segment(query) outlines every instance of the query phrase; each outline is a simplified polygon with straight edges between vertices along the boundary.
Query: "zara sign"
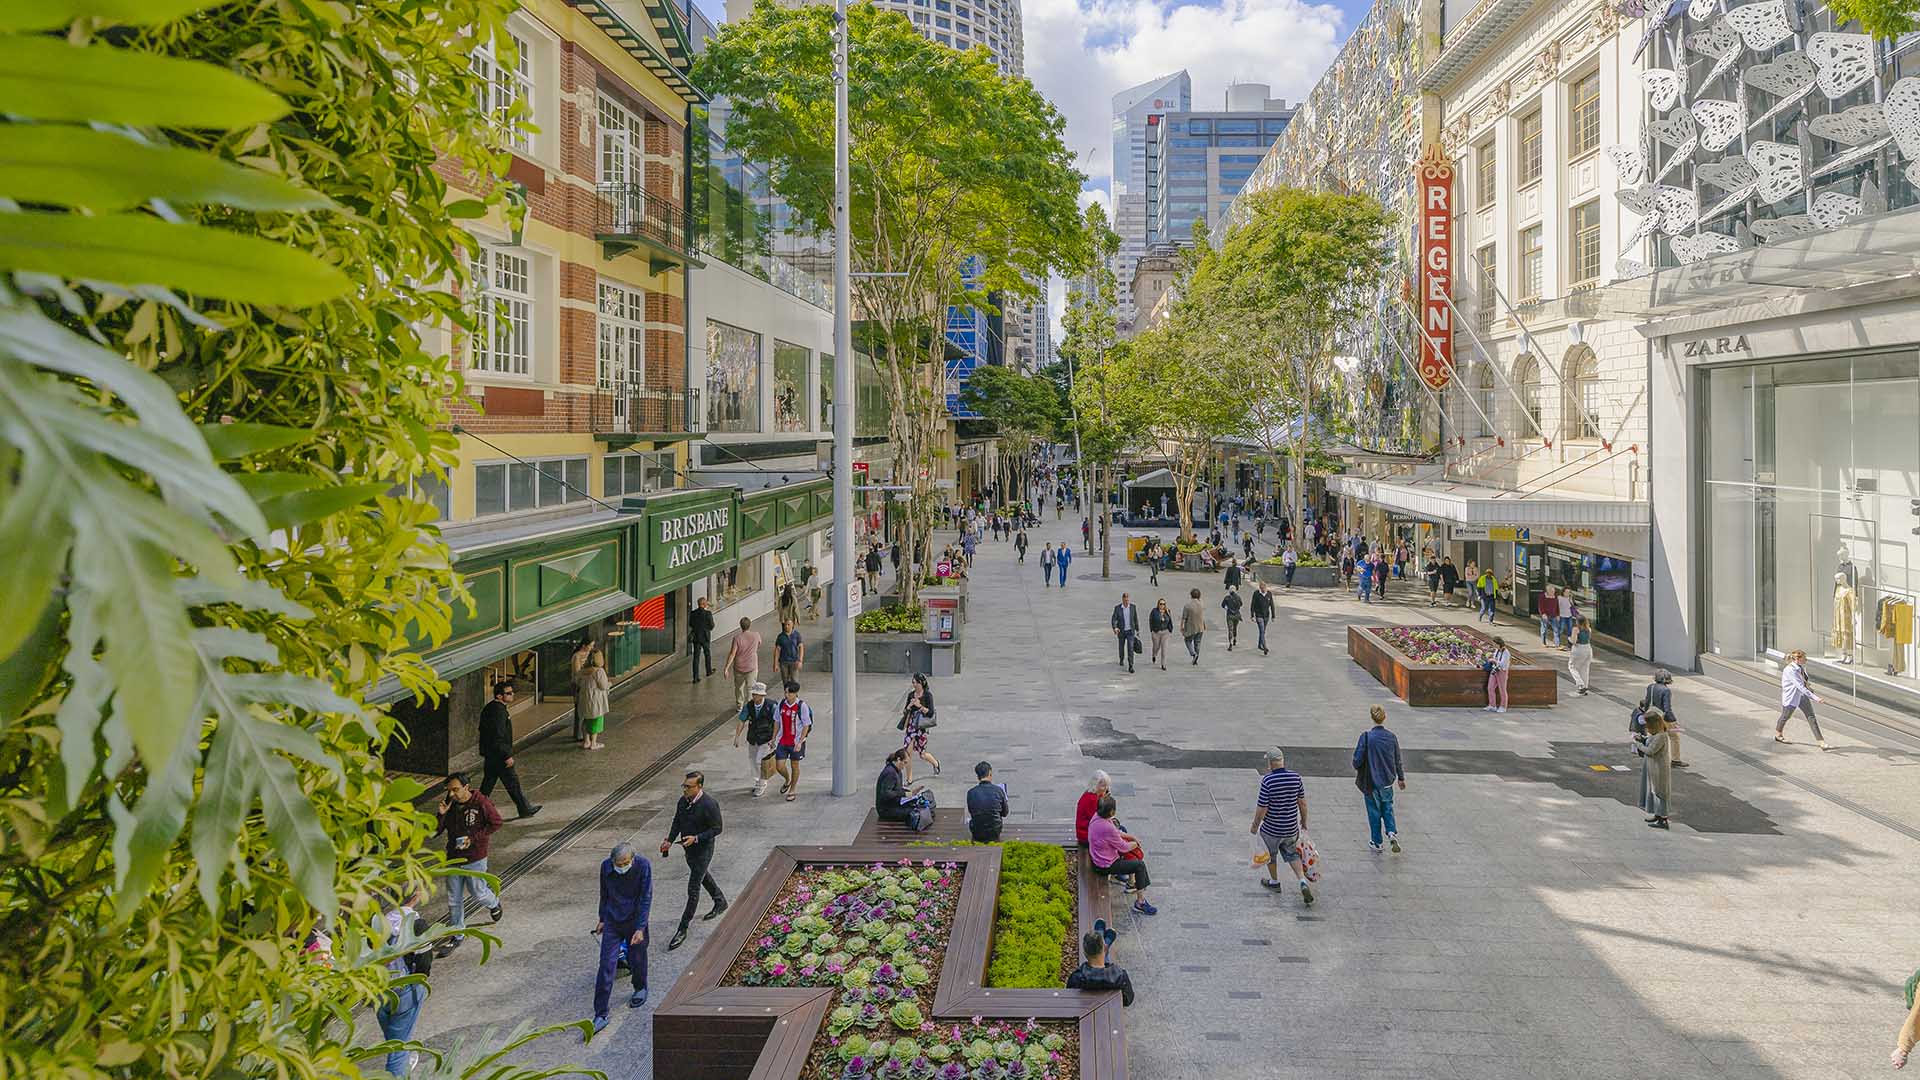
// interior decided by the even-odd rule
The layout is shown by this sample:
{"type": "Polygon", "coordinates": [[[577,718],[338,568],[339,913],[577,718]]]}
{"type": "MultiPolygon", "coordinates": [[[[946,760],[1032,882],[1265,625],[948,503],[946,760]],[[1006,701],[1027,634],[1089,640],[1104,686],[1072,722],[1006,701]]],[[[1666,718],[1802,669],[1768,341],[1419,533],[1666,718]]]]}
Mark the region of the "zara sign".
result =
{"type": "Polygon", "coordinates": [[[1416,164],[1421,198],[1419,245],[1421,264],[1421,343],[1419,373],[1424,382],[1436,392],[1447,386],[1452,370],[1452,241],[1453,165],[1438,144],[1432,144],[1416,164]]]}

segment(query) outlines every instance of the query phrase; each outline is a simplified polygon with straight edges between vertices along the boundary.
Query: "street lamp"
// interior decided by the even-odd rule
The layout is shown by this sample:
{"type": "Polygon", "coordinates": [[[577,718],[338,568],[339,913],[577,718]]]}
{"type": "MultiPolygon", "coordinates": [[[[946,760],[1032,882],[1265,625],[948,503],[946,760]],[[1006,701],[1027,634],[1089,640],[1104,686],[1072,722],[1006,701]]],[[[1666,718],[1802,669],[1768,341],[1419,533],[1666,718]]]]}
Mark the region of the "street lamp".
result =
{"type": "Polygon", "coordinates": [[[850,33],[847,17],[847,0],[836,0],[835,12],[834,275],[835,293],[834,338],[837,361],[834,365],[833,552],[834,587],[842,593],[832,607],[832,795],[845,796],[854,793],[855,691],[855,650],[852,603],[860,588],[854,567],[853,516],[854,361],[851,337],[849,178],[848,51],[850,33]]]}

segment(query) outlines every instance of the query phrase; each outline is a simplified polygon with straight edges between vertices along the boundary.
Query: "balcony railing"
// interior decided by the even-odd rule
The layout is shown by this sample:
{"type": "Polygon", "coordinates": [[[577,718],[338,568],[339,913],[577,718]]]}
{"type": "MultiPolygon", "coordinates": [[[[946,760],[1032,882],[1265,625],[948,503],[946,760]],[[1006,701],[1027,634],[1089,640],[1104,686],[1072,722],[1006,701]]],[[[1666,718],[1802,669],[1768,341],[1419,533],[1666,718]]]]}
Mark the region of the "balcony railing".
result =
{"type": "Polygon", "coordinates": [[[594,435],[669,434],[687,432],[687,392],[679,390],[597,390],[590,397],[590,423],[594,435]]]}
{"type": "Polygon", "coordinates": [[[596,190],[596,234],[603,244],[629,249],[636,246],[646,247],[657,262],[685,267],[694,249],[686,212],[665,198],[648,192],[639,183],[600,184],[596,190]]]}

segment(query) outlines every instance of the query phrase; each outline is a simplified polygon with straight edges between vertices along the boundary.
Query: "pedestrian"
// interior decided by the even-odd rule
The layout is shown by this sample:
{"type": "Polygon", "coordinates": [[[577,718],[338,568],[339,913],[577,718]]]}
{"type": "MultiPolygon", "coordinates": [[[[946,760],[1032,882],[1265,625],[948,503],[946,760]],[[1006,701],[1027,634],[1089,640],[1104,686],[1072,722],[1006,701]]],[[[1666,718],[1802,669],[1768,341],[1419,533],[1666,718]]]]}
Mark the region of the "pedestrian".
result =
{"type": "Polygon", "coordinates": [[[910,755],[904,762],[904,782],[911,782],[913,756],[917,757],[933,767],[936,777],[940,774],[939,761],[928,749],[929,737],[928,733],[937,723],[937,716],[927,674],[916,672],[912,677],[897,729],[904,731],[904,745],[910,755]]]}
{"type": "Polygon", "coordinates": [[[1781,674],[1782,706],[1775,730],[1774,741],[1781,743],[1791,743],[1784,733],[1786,724],[1796,707],[1803,713],[1818,747],[1823,751],[1831,749],[1820,731],[1813,705],[1823,700],[1813,692],[1805,668],[1806,653],[1796,649],[1789,653],[1781,674]]]}
{"type": "Polygon", "coordinates": [[[1052,545],[1049,541],[1043,547],[1040,557],[1040,561],[1043,568],[1043,579],[1046,587],[1051,587],[1053,575],[1057,565],[1052,545]]]}
{"type": "Polygon", "coordinates": [[[1507,686],[1511,662],[1511,653],[1502,637],[1497,636],[1493,638],[1495,649],[1493,656],[1486,661],[1488,677],[1488,703],[1485,711],[1501,713],[1507,712],[1508,700],[1507,686]]]}
{"type": "Polygon", "coordinates": [[[1376,548],[1371,558],[1373,567],[1373,578],[1375,591],[1380,600],[1386,600],[1389,574],[1388,564],[1383,548],[1376,548]]]}
{"type": "Polygon", "coordinates": [[[1451,607],[1453,603],[1453,596],[1460,580],[1460,575],[1449,555],[1442,558],[1439,572],[1441,589],[1445,599],[1445,605],[1451,607]]]}
{"type": "Polygon", "coordinates": [[[1441,564],[1429,555],[1424,570],[1430,596],[1430,607],[1437,606],[1441,581],[1441,564]]]}
{"type": "Polygon", "coordinates": [[[1916,993],[1916,979],[1911,977],[1907,980],[1905,990],[1909,1012],[1905,1021],[1896,1037],[1896,1045],[1891,1055],[1890,1061],[1893,1068],[1899,1070],[1905,1067],[1913,1047],[1920,1042],[1920,993],[1916,993]]]}
{"type": "Polygon", "coordinates": [[[792,581],[788,581],[781,586],[778,594],[776,608],[780,619],[783,623],[792,622],[797,623],[799,611],[798,596],[792,581]]]}
{"type": "Polygon", "coordinates": [[[1548,586],[1537,603],[1540,632],[1540,643],[1544,646],[1557,646],[1559,642],[1558,631],[1558,618],[1559,604],[1554,587],[1548,586]]]}
{"type": "MultiPolygon", "coordinates": [[[[464,929],[466,903],[470,897],[488,909],[494,924],[503,920],[503,904],[481,875],[487,874],[491,837],[502,825],[501,815],[487,795],[470,787],[465,773],[452,773],[446,779],[446,792],[437,804],[438,830],[447,836],[447,860],[467,872],[446,877],[449,905],[448,926],[456,930],[464,929]]],[[[463,943],[464,935],[457,933],[445,939],[435,955],[444,956],[463,943]]]]}
{"type": "Polygon", "coordinates": [[[776,707],[777,734],[773,757],[773,768],[783,779],[782,793],[788,802],[795,801],[807,739],[814,721],[810,705],[799,697],[800,683],[790,680],[783,683],[784,697],[776,707]]]}
{"type": "Polygon", "coordinates": [[[810,619],[817,619],[819,614],[819,605],[823,595],[823,589],[819,572],[810,562],[802,569],[802,580],[806,583],[808,594],[808,615],[810,619]]]}
{"type": "Polygon", "coordinates": [[[1070,545],[1062,544],[1055,551],[1058,573],[1059,585],[1063,590],[1067,585],[1068,569],[1073,557],[1070,545]]]}
{"type": "Polygon", "coordinates": [[[1080,526],[1083,538],[1083,542],[1088,552],[1091,553],[1092,549],[1090,518],[1084,518],[1080,526]]]}
{"type": "Polygon", "coordinates": [[[604,743],[601,738],[609,706],[610,682],[607,672],[604,654],[596,647],[591,649],[587,661],[581,670],[582,696],[576,699],[583,702],[587,713],[585,725],[586,741],[582,747],[586,750],[604,750],[604,743]]]}
{"type": "Polygon", "coordinates": [[[766,698],[767,688],[763,682],[754,682],[750,688],[750,698],[738,713],[733,745],[738,748],[745,745],[752,798],[762,797],[773,771],[774,742],[777,731],[777,715],[775,705],[766,698]]]}
{"type": "Polygon", "coordinates": [[[1286,768],[1284,752],[1276,747],[1266,753],[1266,770],[1260,782],[1252,825],[1249,831],[1264,842],[1268,855],[1263,886],[1272,889],[1283,888],[1283,883],[1279,877],[1279,865],[1284,862],[1294,871],[1303,904],[1313,905],[1315,898],[1306,875],[1305,861],[1297,847],[1307,822],[1307,804],[1303,780],[1298,773],[1286,768]]]}
{"type": "Polygon", "coordinates": [[[775,644],[777,665],[781,683],[797,681],[804,661],[805,643],[793,620],[789,619],[783,622],[781,633],[776,636],[775,644]]]}
{"type": "Polygon", "coordinates": [[[600,867],[598,917],[594,934],[600,938],[599,961],[595,982],[592,1027],[597,1032],[606,1028],[611,994],[619,960],[623,950],[633,989],[628,1002],[629,1009],[641,1008],[648,999],[647,931],[652,899],[652,873],[649,861],[639,856],[631,844],[623,841],[615,845],[600,867]]]}
{"type": "Polygon", "coordinates": [[[1229,590],[1236,589],[1244,582],[1244,573],[1237,560],[1229,558],[1223,574],[1223,587],[1229,590]]]}
{"type": "Polygon", "coordinates": [[[875,545],[869,547],[864,560],[864,567],[867,579],[866,584],[866,591],[872,595],[878,595],[880,591],[880,575],[882,568],[882,561],[879,547],[875,545]]]}
{"type": "Polygon", "coordinates": [[[1237,634],[1244,602],[1240,596],[1236,587],[1228,590],[1223,597],[1221,604],[1226,613],[1226,623],[1228,635],[1227,651],[1232,651],[1237,643],[1237,634]]]}
{"type": "Polygon", "coordinates": [[[1015,536],[1014,543],[1017,555],[1017,561],[1024,563],[1024,557],[1028,548],[1029,544],[1028,538],[1025,530],[1021,529],[1015,536]]]}
{"type": "Polygon", "coordinates": [[[1265,638],[1268,624],[1274,613],[1274,603],[1267,584],[1260,580],[1250,601],[1250,614],[1256,625],[1258,647],[1264,656],[1270,654],[1265,638]]]}
{"type": "Polygon", "coordinates": [[[1591,685],[1591,669],[1594,656],[1591,641],[1591,628],[1586,616],[1580,616],[1575,619],[1573,630],[1573,644],[1568,660],[1569,673],[1576,685],[1576,693],[1581,696],[1588,695],[1591,685]]]}
{"type": "Polygon", "coordinates": [[[1650,816],[1645,820],[1649,827],[1669,829],[1669,800],[1671,796],[1671,746],[1665,718],[1657,709],[1649,709],[1643,719],[1644,731],[1634,737],[1635,749],[1642,759],[1640,805],[1650,816]]]}
{"type": "Polygon", "coordinates": [[[1282,562],[1284,578],[1284,587],[1290,590],[1293,583],[1298,560],[1298,554],[1290,541],[1282,553],[1282,562]]]}
{"type": "Polygon", "coordinates": [[[1394,785],[1403,791],[1407,788],[1397,737],[1386,726],[1387,713],[1384,707],[1376,704],[1369,711],[1372,727],[1361,733],[1351,761],[1356,771],[1356,784],[1362,791],[1368,817],[1370,834],[1369,849],[1377,855],[1382,849],[1383,834],[1393,853],[1400,854],[1402,849],[1398,840],[1394,806],[1394,785]]]}
{"type": "Polygon", "coordinates": [[[1123,1007],[1129,1006],[1134,1002],[1135,992],[1128,973],[1122,968],[1108,962],[1107,953],[1109,930],[1104,933],[1093,929],[1082,936],[1083,963],[1068,976],[1065,986],[1070,989],[1093,991],[1120,991],[1123,1007]]]}
{"type": "Polygon", "coordinates": [[[890,545],[889,553],[890,565],[897,578],[899,572],[902,556],[902,550],[901,545],[897,540],[890,545]]]}
{"type": "Polygon", "coordinates": [[[483,763],[483,777],[479,792],[489,797],[496,783],[503,783],[520,819],[530,818],[539,812],[541,805],[530,804],[523,793],[517,773],[513,753],[514,738],[509,707],[517,692],[511,679],[499,679],[493,685],[493,699],[481,710],[478,733],[479,749],[483,763]]]}
{"type": "Polygon", "coordinates": [[[1088,832],[1091,821],[1096,814],[1099,801],[1111,794],[1111,777],[1106,772],[1097,770],[1093,773],[1090,784],[1079,798],[1076,807],[1076,819],[1075,824],[1077,841],[1083,846],[1088,843],[1088,832]]]}
{"type": "Polygon", "coordinates": [[[1151,585],[1157,586],[1160,569],[1167,555],[1160,550],[1161,546],[1157,540],[1150,541],[1144,560],[1149,570],[1151,585]]]}
{"type": "Polygon", "coordinates": [[[1478,608],[1476,621],[1495,622],[1495,604],[1498,586],[1497,579],[1491,568],[1485,568],[1481,572],[1474,585],[1478,608]]]}
{"type": "Polygon", "coordinates": [[[1124,593],[1110,614],[1110,626],[1117,639],[1120,662],[1130,673],[1134,673],[1134,656],[1140,649],[1138,634],[1140,629],[1137,608],[1130,600],[1130,594],[1124,593]]]}
{"type": "Polygon", "coordinates": [[[1576,600],[1571,590],[1563,588],[1560,592],[1558,606],[1557,630],[1563,651],[1570,651],[1572,647],[1572,626],[1574,617],[1577,613],[1576,600]]]}
{"type": "MultiPolygon", "coordinates": [[[[385,1039],[394,1042],[410,1041],[427,993],[425,979],[431,974],[432,948],[405,951],[387,962],[390,984],[417,975],[420,980],[388,988],[375,1006],[375,1018],[385,1039]]],[[[416,910],[425,898],[416,886],[397,906],[385,907],[375,918],[375,932],[383,935],[387,949],[397,949],[407,946],[430,929],[427,922],[416,910]]],[[[401,1049],[389,1052],[385,1060],[385,1070],[395,1078],[409,1075],[418,1057],[418,1052],[401,1049]]]]}
{"type": "Polygon", "coordinates": [[[1254,559],[1255,555],[1254,536],[1250,532],[1243,535],[1243,551],[1246,562],[1250,566],[1254,559]]]}
{"type": "Polygon", "coordinates": [[[970,837],[976,843],[995,843],[1001,839],[1003,821],[1009,810],[1005,785],[994,782],[992,764],[981,760],[975,767],[977,784],[967,792],[966,802],[970,837]]]}
{"type": "Polygon", "coordinates": [[[1110,794],[1100,798],[1087,832],[1090,858],[1094,872],[1103,877],[1130,876],[1135,899],[1131,907],[1135,913],[1151,916],[1158,913],[1147,897],[1150,880],[1141,844],[1137,838],[1120,830],[1114,819],[1118,804],[1110,794]]]}
{"type": "Polygon", "coordinates": [[[1200,590],[1195,588],[1190,591],[1190,600],[1183,608],[1181,619],[1181,630],[1193,665],[1198,666],[1202,636],[1206,628],[1203,606],[1200,599],[1200,590]]]}
{"type": "Polygon", "coordinates": [[[1356,562],[1351,548],[1342,546],[1340,560],[1340,570],[1343,586],[1348,589],[1352,589],[1355,585],[1356,562]]]}
{"type": "Polygon", "coordinates": [[[1174,625],[1172,615],[1165,599],[1161,597],[1149,615],[1149,625],[1152,641],[1152,651],[1150,657],[1150,663],[1158,665],[1162,670],[1166,670],[1166,645],[1174,625]]]}
{"type": "Polygon", "coordinates": [[[703,665],[705,675],[711,677],[714,673],[711,656],[711,638],[714,627],[714,618],[709,599],[703,595],[697,602],[697,607],[689,616],[688,647],[695,685],[701,681],[703,665]]]}
{"type": "Polygon", "coordinates": [[[749,695],[749,688],[756,680],[760,650],[762,642],[761,635],[751,628],[751,620],[744,616],[739,619],[739,630],[733,637],[726,660],[726,666],[732,678],[735,690],[735,708],[743,706],[749,695]]]}
{"type": "Polygon", "coordinates": [[[674,844],[681,846],[688,868],[687,901],[676,931],[668,943],[668,950],[672,951],[684,943],[703,888],[712,897],[712,907],[702,918],[704,922],[716,918],[727,909],[727,901],[710,871],[718,835],[722,832],[722,817],[719,804],[704,788],[704,774],[697,770],[686,772],[667,836],[658,847],[663,859],[674,844]]]}
{"type": "Polygon", "coordinates": [[[1359,584],[1358,589],[1359,597],[1363,603],[1372,603],[1373,581],[1373,564],[1371,560],[1363,558],[1358,565],[1358,574],[1359,584]]]}
{"type": "Polygon", "coordinates": [[[581,673],[594,644],[591,636],[586,636],[578,643],[570,658],[570,678],[574,704],[572,726],[572,737],[575,742],[586,742],[585,723],[587,716],[581,673]]]}

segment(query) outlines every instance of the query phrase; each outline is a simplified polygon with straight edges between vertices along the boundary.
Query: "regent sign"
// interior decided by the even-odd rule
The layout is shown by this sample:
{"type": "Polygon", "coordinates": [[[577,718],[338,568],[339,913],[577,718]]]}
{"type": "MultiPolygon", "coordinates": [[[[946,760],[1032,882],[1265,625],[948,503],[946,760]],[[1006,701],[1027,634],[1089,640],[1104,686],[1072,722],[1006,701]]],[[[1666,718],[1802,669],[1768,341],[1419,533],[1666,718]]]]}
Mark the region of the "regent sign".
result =
{"type": "Polygon", "coordinates": [[[725,551],[731,508],[723,505],[670,517],[659,518],[654,543],[667,552],[666,569],[673,570],[712,557],[725,551]]]}
{"type": "Polygon", "coordinates": [[[1438,144],[1431,145],[1417,164],[1421,202],[1419,245],[1421,261],[1421,341],[1419,375],[1430,388],[1438,392],[1448,384],[1453,367],[1452,350],[1452,309],[1450,303],[1453,280],[1451,256],[1452,240],[1453,166],[1438,144]]]}

